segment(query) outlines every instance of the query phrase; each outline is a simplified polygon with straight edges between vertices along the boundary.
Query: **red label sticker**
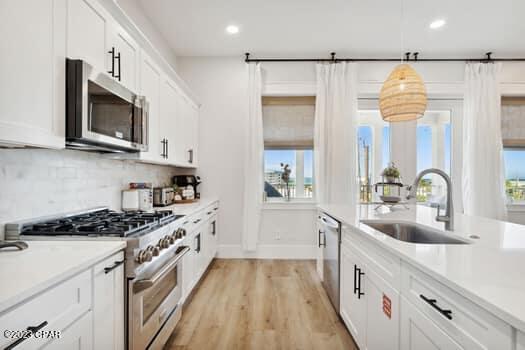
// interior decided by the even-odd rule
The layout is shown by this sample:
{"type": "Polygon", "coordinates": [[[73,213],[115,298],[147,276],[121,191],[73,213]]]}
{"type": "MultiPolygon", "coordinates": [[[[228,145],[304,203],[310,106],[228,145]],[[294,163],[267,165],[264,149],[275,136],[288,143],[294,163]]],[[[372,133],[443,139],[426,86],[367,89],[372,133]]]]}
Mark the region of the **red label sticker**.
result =
{"type": "Polygon", "coordinates": [[[383,295],[383,304],[382,308],[385,315],[390,319],[391,319],[391,301],[389,297],[384,294],[383,295]]]}

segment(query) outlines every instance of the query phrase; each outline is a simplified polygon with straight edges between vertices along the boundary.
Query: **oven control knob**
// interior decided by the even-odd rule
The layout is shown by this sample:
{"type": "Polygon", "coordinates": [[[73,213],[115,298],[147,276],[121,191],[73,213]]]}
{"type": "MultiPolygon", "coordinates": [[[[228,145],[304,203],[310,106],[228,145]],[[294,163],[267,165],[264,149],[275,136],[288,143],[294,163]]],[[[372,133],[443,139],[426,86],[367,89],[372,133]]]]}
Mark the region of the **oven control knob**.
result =
{"type": "Polygon", "coordinates": [[[182,238],[186,236],[186,230],[183,228],[178,228],[175,233],[177,239],[178,238],[182,238]]]}
{"type": "Polygon", "coordinates": [[[138,252],[138,254],[136,258],[136,261],[140,264],[141,264],[145,262],[153,260],[152,259],[152,253],[150,250],[146,249],[138,252]]]}
{"type": "Polygon", "coordinates": [[[154,256],[158,256],[160,254],[160,250],[161,250],[159,246],[158,245],[154,247],[152,251],[152,255],[154,256]]]}
{"type": "Polygon", "coordinates": [[[163,237],[159,242],[159,244],[162,249],[167,248],[168,248],[170,244],[169,239],[169,237],[167,236],[163,237]]]}

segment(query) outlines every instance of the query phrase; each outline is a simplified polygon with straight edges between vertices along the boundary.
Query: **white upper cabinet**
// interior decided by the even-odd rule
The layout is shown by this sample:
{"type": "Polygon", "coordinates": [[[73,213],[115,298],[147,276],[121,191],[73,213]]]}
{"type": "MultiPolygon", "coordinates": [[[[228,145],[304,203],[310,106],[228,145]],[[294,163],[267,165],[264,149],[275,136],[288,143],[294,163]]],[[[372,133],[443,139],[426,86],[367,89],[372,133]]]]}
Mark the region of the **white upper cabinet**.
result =
{"type": "Polygon", "coordinates": [[[113,69],[115,78],[132,91],[137,91],[138,86],[137,81],[139,62],[140,48],[136,41],[119,25],[115,23],[112,27],[110,33],[108,53],[111,52],[108,56],[110,70],[113,69]]]}
{"type": "Polygon", "coordinates": [[[157,162],[161,163],[165,159],[161,156],[163,143],[161,145],[160,126],[160,105],[161,79],[162,75],[161,71],[151,58],[145,54],[142,53],[140,63],[140,79],[141,83],[140,94],[145,96],[149,107],[148,118],[148,151],[139,153],[140,158],[147,161],[157,162]]]}
{"type": "Polygon", "coordinates": [[[108,43],[113,27],[110,15],[105,10],[97,1],[91,0],[67,0],[67,57],[75,59],[82,59],[100,71],[110,71],[111,54],[108,43]]]}
{"type": "Polygon", "coordinates": [[[160,124],[160,138],[161,150],[160,154],[167,164],[176,164],[177,152],[177,139],[178,139],[176,130],[177,118],[177,103],[179,96],[178,89],[175,83],[165,76],[161,87],[160,112],[161,117],[160,124]]]}
{"type": "Polygon", "coordinates": [[[68,27],[67,53],[69,58],[83,59],[100,71],[105,72],[131,90],[136,91],[138,84],[138,72],[140,48],[138,44],[111,16],[96,0],[68,0],[67,21],[68,27]]]}
{"type": "Polygon", "coordinates": [[[177,136],[175,155],[176,153],[176,162],[182,166],[189,167],[196,167],[198,162],[198,133],[199,111],[198,106],[193,103],[187,96],[179,92],[178,95],[177,107],[176,124],[178,131],[177,136]]]}
{"type": "Polygon", "coordinates": [[[0,60],[0,145],[31,146],[51,148],[65,148],[65,123],[64,119],[65,107],[65,42],[66,38],[65,1],[53,0],[32,1],[28,0],[0,0],[0,32],[4,34],[0,40],[0,49],[2,53],[0,60]]]}

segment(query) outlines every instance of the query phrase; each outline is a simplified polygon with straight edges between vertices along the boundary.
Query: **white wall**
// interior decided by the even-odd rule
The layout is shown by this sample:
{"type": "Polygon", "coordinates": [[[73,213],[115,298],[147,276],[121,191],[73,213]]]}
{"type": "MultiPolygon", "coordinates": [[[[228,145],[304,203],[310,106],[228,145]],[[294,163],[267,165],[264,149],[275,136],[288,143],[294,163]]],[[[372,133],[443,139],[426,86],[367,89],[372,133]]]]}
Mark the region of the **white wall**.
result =
{"type": "MultiPolygon", "coordinates": [[[[244,256],[240,250],[242,222],[242,203],[244,131],[247,109],[245,66],[240,56],[215,58],[209,57],[178,57],[178,72],[189,84],[202,103],[200,140],[201,165],[200,170],[204,183],[202,188],[203,194],[218,195],[221,200],[221,243],[223,256],[244,256]]],[[[316,246],[313,209],[293,210],[264,210],[259,242],[258,256],[279,256],[287,251],[287,256],[307,256],[311,253],[308,247],[316,246]],[[277,233],[281,233],[281,239],[276,239],[277,233]]],[[[264,93],[268,95],[315,95],[315,65],[311,63],[263,63],[264,93]]],[[[431,98],[462,98],[464,63],[416,63],[416,68],[426,82],[428,93],[431,98]]],[[[384,80],[396,63],[360,63],[359,68],[359,98],[376,97],[384,80]]],[[[525,64],[505,64],[502,74],[503,92],[508,95],[525,94],[525,64]]]]}
{"type": "Polygon", "coordinates": [[[152,182],[154,186],[171,184],[171,176],[185,171],[176,168],[143,164],[130,161],[124,161],[108,159],[104,156],[96,153],[68,150],[20,149],[0,149],[0,241],[4,236],[4,224],[11,221],[67,212],[101,206],[107,206],[115,210],[121,210],[121,190],[127,188],[130,182],[152,182]]]}

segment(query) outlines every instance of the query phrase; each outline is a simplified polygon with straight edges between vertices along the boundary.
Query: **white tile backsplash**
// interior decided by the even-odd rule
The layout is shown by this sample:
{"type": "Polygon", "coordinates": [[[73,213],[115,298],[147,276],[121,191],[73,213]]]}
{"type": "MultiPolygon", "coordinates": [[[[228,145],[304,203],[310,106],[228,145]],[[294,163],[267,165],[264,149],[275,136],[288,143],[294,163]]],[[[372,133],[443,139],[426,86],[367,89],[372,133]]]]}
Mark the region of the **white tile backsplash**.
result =
{"type": "Polygon", "coordinates": [[[127,188],[130,182],[151,182],[154,186],[171,184],[171,177],[176,174],[189,172],[187,170],[164,166],[159,166],[127,161],[108,159],[106,155],[70,150],[18,149],[0,149],[0,239],[4,238],[4,224],[11,221],[89,208],[96,206],[108,206],[112,209],[120,210],[121,198],[121,190],[127,188]]]}

